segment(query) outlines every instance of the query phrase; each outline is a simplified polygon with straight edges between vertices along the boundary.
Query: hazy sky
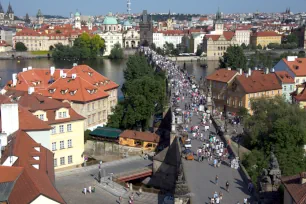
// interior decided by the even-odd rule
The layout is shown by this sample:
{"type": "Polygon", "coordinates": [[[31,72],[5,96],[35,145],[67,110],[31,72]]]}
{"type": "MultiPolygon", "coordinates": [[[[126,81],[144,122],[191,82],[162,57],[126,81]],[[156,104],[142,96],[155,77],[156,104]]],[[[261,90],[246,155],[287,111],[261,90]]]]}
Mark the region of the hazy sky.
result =
{"type": "MultiPolygon", "coordinates": [[[[254,12],[257,10],[264,12],[277,12],[284,11],[286,7],[290,7],[292,12],[301,12],[306,11],[306,0],[131,0],[131,6],[132,12],[138,13],[144,9],[146,9],[150,12],[167,12],[169,11],[179,13],[199,13],[203,14],[208,13],[215,13],[219,5],[221,11],[225,13],[242,12],[254,12]]],[[[43,14],[56,14],[66,16],[68,16],[70,12],[75,12],[77,8],[83,15],[94,15],[105,14],[109,12],[118,13],[126,12],[126,0],[0,0],[5,11],[7,10],[8,3],[10,2],[16,15],[23,16],[28,12],[31,16],[36,14],[38,9],[40,8],[43,14]]]]}

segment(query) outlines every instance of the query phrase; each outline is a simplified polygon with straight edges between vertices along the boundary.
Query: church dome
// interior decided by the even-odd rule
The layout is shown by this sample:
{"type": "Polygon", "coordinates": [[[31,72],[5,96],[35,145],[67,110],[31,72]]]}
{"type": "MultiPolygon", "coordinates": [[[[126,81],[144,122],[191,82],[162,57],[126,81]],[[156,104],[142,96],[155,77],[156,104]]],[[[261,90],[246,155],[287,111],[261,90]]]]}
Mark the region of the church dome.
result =
{"type": "Polygon", "coordinates": [[[75,16],[80,16],[80,13],[77,11],[75,14],[75,16]]]}
{"type": "Polygon", "coordinates": [[[114,25],[118,24],[118,23],[115,17],[110,16],[106,16],[104,19],[103,23],[101,24],[106,25],[114,25]]]}
{"type": "Polygon", "coordinates": [[[132,25],[129,20],[126,20],[123,25],[127,27],[128,26],[132,26],[132,25]]]}

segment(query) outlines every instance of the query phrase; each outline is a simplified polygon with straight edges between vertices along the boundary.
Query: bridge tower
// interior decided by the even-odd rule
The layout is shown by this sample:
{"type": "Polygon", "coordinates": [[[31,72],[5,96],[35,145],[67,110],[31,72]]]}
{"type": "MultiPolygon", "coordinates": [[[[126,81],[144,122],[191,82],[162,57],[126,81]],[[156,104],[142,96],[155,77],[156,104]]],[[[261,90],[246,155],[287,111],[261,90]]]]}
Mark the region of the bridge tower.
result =
{"type": "Polygon", "coordinates": [[[127,12],[130,17],[131,14],[131,0],[127,0],[127,12]]]}

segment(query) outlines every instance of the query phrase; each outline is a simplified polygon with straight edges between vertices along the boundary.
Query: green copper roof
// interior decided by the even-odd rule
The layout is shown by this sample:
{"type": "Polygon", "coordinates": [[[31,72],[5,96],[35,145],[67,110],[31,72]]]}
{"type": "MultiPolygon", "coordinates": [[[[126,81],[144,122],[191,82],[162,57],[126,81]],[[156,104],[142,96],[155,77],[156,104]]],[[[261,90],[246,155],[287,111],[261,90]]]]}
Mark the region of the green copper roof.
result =
{"type": "Polygon", "coordinates": [[[106,16],[104,19],[103,23],[101,24],[108,25],[114,25],[118,24],[118,23],[115,17],[110,16],[106,16]]]}
{"type": "Polygon", "coordinates": [[[132,25],[129,20],[126,20],[123,25],[126,26],[132,26],[132,25]]]}
{"type": "Polygon", "coordinates": [[[90,133],[91,136],[102,137],[110,138],[115,139],[119,138],[119,134],[120,135],[122,131],[119,129],[104,127],[100,127],[100,126],[98,127],[90,133]]]}
{"type": "Polygon", "coordinates": [[[80,13],[77,11],[75,14],[75,16],[80,16],[80,13]]]}

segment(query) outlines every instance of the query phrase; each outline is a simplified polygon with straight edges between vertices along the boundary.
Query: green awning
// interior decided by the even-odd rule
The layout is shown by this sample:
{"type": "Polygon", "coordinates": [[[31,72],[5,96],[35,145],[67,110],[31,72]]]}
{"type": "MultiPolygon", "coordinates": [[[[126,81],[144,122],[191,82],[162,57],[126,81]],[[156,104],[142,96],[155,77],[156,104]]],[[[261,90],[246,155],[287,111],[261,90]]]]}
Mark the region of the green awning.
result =
{"type": "Polygon", "coordinates": [[[120,134],[123,132],[119,129],[106,127],[99,127],[101,126],[98,127],[89,134],[92,136],[97,137],[101,137],[114,139],[118,139],[120,134]]]}

